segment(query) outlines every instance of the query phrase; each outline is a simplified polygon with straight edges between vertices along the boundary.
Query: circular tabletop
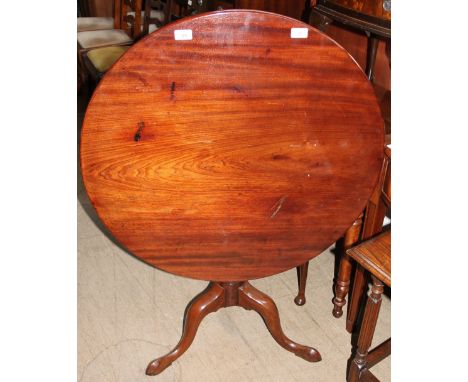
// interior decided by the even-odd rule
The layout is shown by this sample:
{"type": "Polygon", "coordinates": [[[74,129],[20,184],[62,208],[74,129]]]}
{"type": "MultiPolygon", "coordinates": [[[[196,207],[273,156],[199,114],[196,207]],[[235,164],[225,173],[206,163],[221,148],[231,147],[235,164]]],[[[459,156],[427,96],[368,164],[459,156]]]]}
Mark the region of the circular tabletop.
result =
{"type": "Polygon", "coordinates": [[[117,240],[135,256],[156,267],[181,276],[214,281],[236,281],[253,279],[282,272],[315,257],[336,241],[361,213],[376,183],[383,157],[384,137],[383,123],[372,87],[361,70],[347,52],[328,37],[307,24],[284,16],[258,11],[233,10],[203,14],[174,22],[154,32],[130,48],[102,79],[87,109],[81,137],[81,162],[84,184],[98,215],[117,240]]]}

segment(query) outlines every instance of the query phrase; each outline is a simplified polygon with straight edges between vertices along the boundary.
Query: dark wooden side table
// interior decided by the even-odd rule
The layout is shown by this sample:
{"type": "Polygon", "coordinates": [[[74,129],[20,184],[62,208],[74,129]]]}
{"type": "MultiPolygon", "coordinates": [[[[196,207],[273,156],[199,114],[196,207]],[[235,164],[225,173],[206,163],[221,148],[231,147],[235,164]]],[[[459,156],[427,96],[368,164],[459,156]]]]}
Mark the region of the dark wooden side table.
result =
{"type": "Polygon", "coordinates": [[[378,38],[391,38],[391,0],[306,0],[302,19],[308,23],[310,17],[311,11],[321,16],[321,20],[317,26],[322,30],[332,21],[364,32],[368,38],[366,73],[369,79],[372,80],[379,39],[378,38]]]}
{"type": "Polygon", "coordinates": [[[287,17],[259,11],[234,10],[204,14],[171,23],[133,45],[108,72],[100,83],[88,107],[81,136],[81,161],[84,183],[91,201],[107,228],[128,251],[149,264],[177,275],[210,281],[207,289],[195,298],[187,308],[181,340],[174,350],[148,364],[147,374],[157,375],[188,349],[204,316],[221,308],[236,305],[257,311],[263,318],[271,334],[281,346],[308,361],[318,361],[322,358],[316,349],[293,342],[282,331],[276,305],[269,297],[249,284],[249,280],[276,274],[297,266],[318,255],[341,236],[362,211],[376,183],[383,157],[384,129],[375,95],[363,72],[345,51],[329,38],[308,25],[287,17]]]}

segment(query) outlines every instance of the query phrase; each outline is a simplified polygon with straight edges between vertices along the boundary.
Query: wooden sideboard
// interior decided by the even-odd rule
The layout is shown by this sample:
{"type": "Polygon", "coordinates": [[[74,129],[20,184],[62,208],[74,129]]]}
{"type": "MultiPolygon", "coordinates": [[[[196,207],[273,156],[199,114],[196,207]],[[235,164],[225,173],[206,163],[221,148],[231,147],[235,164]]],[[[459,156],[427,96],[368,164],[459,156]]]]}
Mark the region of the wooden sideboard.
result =
{"type": "Polygon", "coordinates": [[[210,10],[215,10],[219,7],[226,9],[234,8],[239,9],[250,9],[261,10],[280,14],[295,18],[296,19],[301,19],[302,12],[304,8],[304,0],[208,0],[207,7],[210,10]]]}

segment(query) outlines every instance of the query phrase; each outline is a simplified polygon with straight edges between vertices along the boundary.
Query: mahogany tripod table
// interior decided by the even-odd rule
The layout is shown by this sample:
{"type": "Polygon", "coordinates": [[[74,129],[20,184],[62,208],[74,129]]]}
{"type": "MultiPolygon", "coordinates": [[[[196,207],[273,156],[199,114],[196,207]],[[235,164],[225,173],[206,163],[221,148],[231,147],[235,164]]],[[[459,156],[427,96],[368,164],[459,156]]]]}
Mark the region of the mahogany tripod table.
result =
{"type": "Polygon", "coordinates": [[[325,35],[306,24],[284,16],[258,11],[233,10],[202,14],[167,25],[138,42],[110,69],[99,85],[88,107],[81,136],[81,164],[85,187],[100,218],[115,237],[129,252],[151,265],[177,275],[210,281],[208,288],[193,300],[186,312],[181,341],[171,352],[151,362],[146,374],[157,375],[184,353],[192,342],[202,318],[222,307],[239,306],[257,311],[279,345],[308,361],[319,361],[322,357],[316,349],[293,342],[282,332],[278,311],[272,299],[249,284],[249,280],[276,274],[297,266],[320,254],[343,234],[363,210],[376,182],[383,157],[384,137],[383,122],[372,88],[365,75],[346,51],[325,35]]]}

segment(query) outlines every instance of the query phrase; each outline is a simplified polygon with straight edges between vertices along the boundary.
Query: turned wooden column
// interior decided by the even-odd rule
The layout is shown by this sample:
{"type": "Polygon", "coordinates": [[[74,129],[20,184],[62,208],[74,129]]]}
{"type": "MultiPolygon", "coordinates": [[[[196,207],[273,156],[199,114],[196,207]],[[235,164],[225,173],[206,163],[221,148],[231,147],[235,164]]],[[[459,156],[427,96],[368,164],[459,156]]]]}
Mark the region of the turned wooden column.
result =
{"type": "Polygon", "coordinates": [[[333,316],[337,318],[341,317],[343,313],[342,308],[346,303],[346,299],[345,298],[349,291],[350,279],[353,265],[351,260],[346,253],[346,250],[358,242],[362,224],[362,213],[357,220],[353,224],[346,232],[344,239],[344,250],[341,256],[337,278],[335,284],[335,296],[332,301],[334,305],[332,312],[333,316]]]}

